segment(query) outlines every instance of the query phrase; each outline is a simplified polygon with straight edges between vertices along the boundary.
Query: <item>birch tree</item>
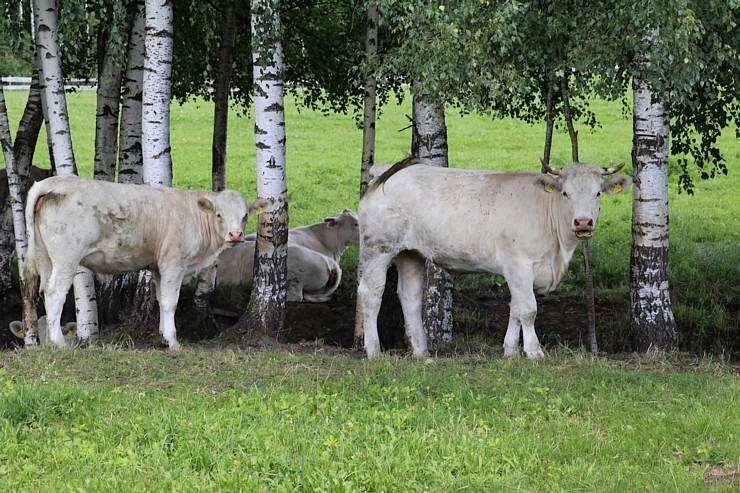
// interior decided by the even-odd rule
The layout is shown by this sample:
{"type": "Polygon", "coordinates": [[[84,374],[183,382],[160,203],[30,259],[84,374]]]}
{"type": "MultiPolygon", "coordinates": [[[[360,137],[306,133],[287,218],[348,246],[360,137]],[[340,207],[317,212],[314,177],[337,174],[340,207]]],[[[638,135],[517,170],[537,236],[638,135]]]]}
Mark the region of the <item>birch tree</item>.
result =
{"type": "Polygon", "coordinates": [[[288,213],[285,144],[284,98],[281,32],[278,0],[255,0],[252,5],[252,19],[254,100],[257,183],[257,195],[269,204],[258,218],[257,241],[254,282],[248,307],[247,314],[257,332],[276,334],[283,328],[285,318],[287,263],[288,213]]]}
{"type": "Polygon", "coordinates": [[[146,0],[145,5],[146,18],[145,31],[145,60],[143,78],[142,123],[142,148],[144,169],[144,183],[154,186],[172,187],[172,169],[170,139],[170,112],[173,27],[173,6],[170,0],[146,0]]]}
{"type": "Polygon", "coordinates": [[[119,145],[118,182],[123,183],[143,184],[143,163],[141,138],[142,134],[142,116],[143,78],[145,58],[145,7],[144,0],[135,0],[133,10],[133,19],[129,33],[125,72],[122,81],[122,97],[119,145]]]}
{"type": "Polygon", "coordinates": [[[22,298],[24,342],[30,345],[36,344],[36,328],[37,318],[35,300],[30,299],[24,286],[23,267],[25,262],[27,249],[27,238],[25,225],[23,189],[20,176],[15,163],[14,148],[12,140],[3,89],[0,84],[0,142],[5,160],[13,227],[19,268],[20,290],[22,298]]]}
{"type": "MultiPolygon", "coordinates": [[[[35,0],[34,13],[36,24],[36,43],[37,55],[41,65],[39,78],[48,120],[48,135],[50,136],[54,163],[58,175],[77,174],[71,138],[59,47],[57,39],[57,10],[54,0],[35,0]]],[[[94,336],[98,333],[98,320],[93,273],[88,269],[80,267],[73,281],[77,322],[77,335],[83,339],[94,336]]]]}
{"type": "MultiPolygon", "coordinates": [[[[444,102],[424,94],[414,94],[413,107],[413,139],[415,143],[412,153],[418,157],[421,164],[443,167],[448,167],[448,154],[447,131],[444,110],[444,102]]],[[[427,259],[425,263],[424,280],[424,291],[425,295],[422,304],[422,314],[424,327],[429,341],[449,342],[452,338],[453,326],[452,299],[452,279],[449,273],[435,265],[433,261],[427,259]]],[[[417,83],[417,87],[422,84],[417,83]]]]}
{"type": "MultiPolygon", "coordinates": [[[[16,171],[20,181],[21,192],[24,196],[33,181],[42,179],[49,176],[49,172],[31,166],[35,148],[43,118],[38,80],[38,70],[34,70],[31,82],[28,98],[18,127],[13,145],[13,157],[16,171]]],[[[10,194],[5,194],[5,188],[0,188],[0,298],[4,298],[6,293],[13,289],[11,271],[13,253],[16,249],[16,238],[14,234],[13,219],[10,194]]],[[[6,183],[0,183],[0,187],[6,187],[6,183]]],[[[9,179],[6,168],[5,176],[9,179]]],[[[9,135],[9,139],[13,137],[9,135]]]]}
{"type": "Polygon", "coordinates": [[[99,27],[98,58],[100,64],[98,68],[97,100],[94,167],[94,178],[106,181],[115,181],[116,162],[118,151],[119,117],[122,75],[125,58],[125,52],[123,34],[129,31],[127,24],[133,21],[133,16],[127,14],[122,3],[114,2],[105,6],[103,12],[105,22],[99,27]]]}
{"type": "Polygon", "coordinates": [[[374,73],[374,68],[378,46],[378,11],[377,4],[374,0],[370,0],[368,4],[365,46],[366,63],[364,89],[363,126],[363,137],[360,184],[360,198],[365,194],[369,180],[369,170],[375,163],[375,145],[377,105],[377,83],[374,73]]]}
{"type": "MultiPolygon", "coordinates": [[[[636,349],[642,352],[652,348],[672,350],[678,347],[677,329],[672,309],[668,278],[668,250],[669,242],[668,211],[668,182],[669,104],[667,92],[655,95],[647,83],[636,78],[633,83],[633,148],[632,152],[633,172],[632,243],[630,267],[631,328],[636,349]]],[[[659,32],[654,30],[650,36],[655,43],[659,32]]]]}

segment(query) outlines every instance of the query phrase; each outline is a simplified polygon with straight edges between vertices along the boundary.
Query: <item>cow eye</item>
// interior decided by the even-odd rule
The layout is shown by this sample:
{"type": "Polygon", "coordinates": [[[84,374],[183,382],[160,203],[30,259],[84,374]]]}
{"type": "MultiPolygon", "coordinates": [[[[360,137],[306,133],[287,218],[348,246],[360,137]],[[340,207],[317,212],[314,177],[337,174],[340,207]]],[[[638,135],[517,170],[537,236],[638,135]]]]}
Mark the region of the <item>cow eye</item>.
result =
{"type": "Polygon", "coordinates": [[[562,194],[565,198],[568,198],[569,196],[567,192],[565,191],[563,191],[562,194]]]}
{"type": "Polygon", "coordinates": [[[600,190],[598,193],[597,191],[596,197],[600,197],[601,193],[600,190]]]}

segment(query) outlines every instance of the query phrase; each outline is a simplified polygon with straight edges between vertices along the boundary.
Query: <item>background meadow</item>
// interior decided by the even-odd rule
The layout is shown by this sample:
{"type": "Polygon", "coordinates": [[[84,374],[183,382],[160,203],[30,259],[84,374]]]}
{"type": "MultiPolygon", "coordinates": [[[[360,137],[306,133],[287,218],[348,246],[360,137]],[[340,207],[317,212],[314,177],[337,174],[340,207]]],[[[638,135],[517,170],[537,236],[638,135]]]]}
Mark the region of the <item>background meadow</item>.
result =
{"type": "MultiPolygon", "coordinates": [[[[545,361],[500,360],[500,342],[469,336],[454,354],[421,361],[393,354],[372,362],[351,351],[326,346],[319,340],[300,345],[253,348],[219,344],[188,344],[178,353],[133,349],[134,344],[103,342],[79,349],[0,350],[0,491],[37,492],[107,491],[386,492],[514,491],[518,492],[631,491],[736,491],[740,483],[740,369],[721,348],[738,340],[740,286],[739,143],[728,133],[722,142],[731,175],[698,184],[695,196],[680,194],[671,182],[671,278],[674,307],[682,333],[682,347],[696,354],[588,355],[577,349],[551,348],[545,361]]],[[[352,116],[299,112],[289,100],[286,107],[290,226],[312,223],[347,207],[357,209],[361,136],[352,116]]],[[[544,127],[472,115],[461,118],[453,110],[447,115],[451,166],[539,170],[544,127]]],[[[598,302],[626,307],[630,240],[630,195],[606,198],[591,247],[598,302]]],[[[197,101],[172,107],[172,151],[176,187],[209,188],[212,105],[197,101]]],[[[624,117],[620,103],[592,102],[602,126],[592,131],[579,128],[582,159],[609,166],[630,159],[632,119],[624,117]]],[[[253,121],[234,112],[230,118],[228,186],[255,197],[253,121]]],[[[92,176],[95,93],[69,94],[72,133],[80,174],[92,176]]],[[[404,157],[409,149],[408,103],[387,107],[378,123],[377,161],[392,162],[404,157]]],[[[506,290],[483,276],[456,279],[456,298],[482,290],[506,290]]],[[[577,257],[559,291],[566,301],[582,293],[582,268],[577,257]]],[[[564,165],[571,153],[566,133],[556,133],[552,163],[564,165]]],[[[344,290],[353,290],[356,249],[343,256],[344,290]]],[[[12,126],[18,122],[26,94],[6,93],[12,126]]],[[[470,333],[487,308],[457,319],[470,333]]],[[[48,154],[39,146],[35,164],[48,167],[48,154]]],[[[438,206],[454,210],[455,202],[438,206]]]]}

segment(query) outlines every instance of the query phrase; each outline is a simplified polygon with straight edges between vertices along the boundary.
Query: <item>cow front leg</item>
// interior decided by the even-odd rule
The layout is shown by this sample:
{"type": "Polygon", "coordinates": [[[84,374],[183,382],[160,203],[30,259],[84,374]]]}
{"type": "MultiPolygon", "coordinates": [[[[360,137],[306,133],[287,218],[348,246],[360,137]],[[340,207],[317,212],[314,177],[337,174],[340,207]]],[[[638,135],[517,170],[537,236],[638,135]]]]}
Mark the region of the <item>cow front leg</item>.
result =
{"type": "Polygon", "coordinates": [[[404,315],[406,334],[414,356],[421,357],[428,356],[427,336],[423,326],[422,317],[422,301],[424,261],[420,256],[408,253],[404,253],[397,256],[394,262],[398,270],[398,284],[397,291],[404,315]]]}
{"type": "Polygon", "coordinates": [[[165,271],[155,276],[155,281],[157,289],[157,295],[160,308],[160,332],[164,340],[172,351],[181,349],[176,337],[175,315],[183,276],[178,273],[169,273],[165,271]]]}
{"type": "Polygon", "coordinates": [[[519,332],[521,328],[524,350],[528,358],[533,359],[543,358],[544,354],[535,332],[534,323],[537,312],[537,306],[533,288],[533,274],[530,268],[520,268],[514,270],[507,278],[511,295],[509,323],[504,342],[504,358],[510,358],[519,356],[519,332]]]}
{"type": "Polygon", "coordinates": [[[361,275],[358,285],[355,334],[362,333],[364,348],[369,359],[379,357],[381,353],[377,324],[377,319],[385,286],[388,267],[393,257],[389,255],[380,255],[368,261],[361,262],[362,268],[360,269],[361,275]]]}

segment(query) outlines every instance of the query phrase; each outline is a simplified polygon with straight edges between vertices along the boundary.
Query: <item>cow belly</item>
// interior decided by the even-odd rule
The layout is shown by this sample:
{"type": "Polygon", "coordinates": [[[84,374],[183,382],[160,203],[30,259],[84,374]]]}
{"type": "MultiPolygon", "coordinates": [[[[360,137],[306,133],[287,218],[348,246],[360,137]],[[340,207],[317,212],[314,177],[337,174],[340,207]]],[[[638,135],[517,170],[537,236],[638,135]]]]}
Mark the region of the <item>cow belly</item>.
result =
{"type": "Polygon", "coordinates": [[[101,280],[105,280],[109,276],[131,271],[146,269],[150,269],[156,266],[155,257],[142,251],[108,250],[96,250],[86,255],[79,263],[96,273],[101,280]]]}

